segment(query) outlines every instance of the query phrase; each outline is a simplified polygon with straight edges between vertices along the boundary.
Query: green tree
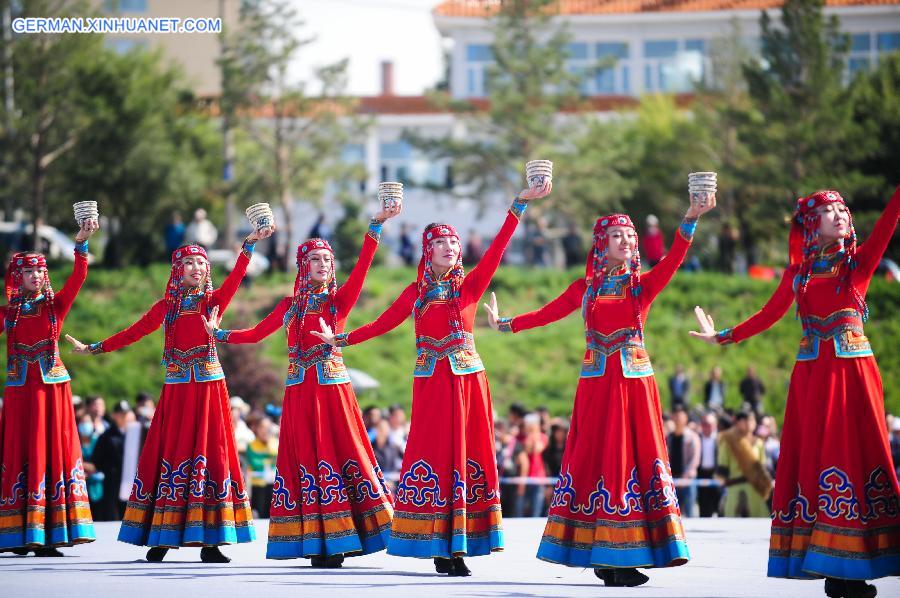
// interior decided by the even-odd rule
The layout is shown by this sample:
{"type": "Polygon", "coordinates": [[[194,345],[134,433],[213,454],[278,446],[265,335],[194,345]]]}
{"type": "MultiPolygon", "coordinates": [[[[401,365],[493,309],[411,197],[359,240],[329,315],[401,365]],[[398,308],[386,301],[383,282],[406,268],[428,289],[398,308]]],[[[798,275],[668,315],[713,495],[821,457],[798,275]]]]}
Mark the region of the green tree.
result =
{"type": "MultiPolygon", "coordinates": [[[[86,110],[84,93],[78,70],[88,65],[103,51],[100,35],[67,33],[60,34],[36,33],[3,38],[3,55],[12,65],[12,86],[6,85],[3,92],[13,94],[12,101],[7,100],[1,108],[2,144],[6,166],[4,186],[15,196],[27,197],[33,223],[37,228],[44,223],[47,213],[48,176],[52,173],[61,157],[70,152],[90,122],[90,115],[86,110]]],[[[66,17],[86,14],[88,6],[84,1],[63,1],[35,0],[14,5],[16,17],[66,17]]],[[[7,0],[1,8],[5,12],[11,9],[11,3],[7,0]]],[[[39,236],[34,234],[34,249],[39,250],[39,236]]]]}
{"type": "Polygon", "coordinates": [[[787,0],[781,10],[781,22],[775,22],[765,11],[761,18],[762,39],[761,60],[747,63],[744,69],[753,112],[741,130],[741,136],[757,158],[755,178],[771,198],[787,207],[792,205],[787,201],[825,186],[838,187],[851,193],[866,181],[847,166],[862,149],[858,145],[859,135],[853,116],[853,107],[844,79],[846,57],[849,47],[849,37],[842,33],[836,16],[826,17],[823,13],[824,0],[787,0]]]}
{"type": "Polygon", "coordinates": [[[872,185],[858,191],[853,205],[880,211],[893,190],[900,182],[900,108],[900,51],[880,57],[878,65],[872,72],[860,73],[851,83],[854,117],[861,129],[861,142],[867,151],[852,164],[863,174],[872,180],[872,185]]]}
{"type": "Polygon", "coordinates": [[[111,218],[106,257],[106,264],[115,266],[127,263],[146,263],[162,254],[162,228],[171,213],[190,205],[218,206],[220,199],[215,192],[219,171],[220,140],[214,122],[185,89],[186,82],[178,69],[165,65],[161,53],[136,49],[120,56],[111,50],[101,50],[90,63],[77,65],[76,69],[90,121],[80,135],[72,151],[61,161],[58,173],[53,179],[54,195],[54,223],[71,220],[70,203],[91,198],[98,200],[103,214],[111,218]]]}
{"type": "Polygon", "coordinates": [[[450,107],[466,124],[467,137],[424,138],[411,131],[405,134],[408,140],[434,157],[450,159],[455,179],[466,183],[459,188],[468,195],[483,198],[499,187],[510,197],[522,187],[525,160],[567,155],[567,133],[577,130],[580,116],[573,112],[566,118],[559,118],[560,112],[576,110],[581,102],[581,74],[570,72],[566,64],[571,37],[564,25],[553,20],[551,10],[554,0],[512,0],[502,3],[491,23],[494,38],[491,47],[493,62],[486,72],[487,105],[481,102],[453,101],[443,91],[433,94],[434,101],[450,107]]]}
{"type": "MultiPolygon", "coordinates": [[[[358,259],[368,225],[363,218],[362,210],[363,206],[359,202],[348,199],[343,202],[344,214],[337,224],[334,230],[336,259],[340,268],[345,271],[349,271],[358,259]]],[[[373,263],[377,265],[383,261],[384,251],[376,253],[373,263]]],[[[343,282],[339,280],[339,284],[343,282]]]]}
{"type": "MultiPolygon", "coordinates": [[[[105,232],[113,261],[145,263],[154,257],[161,245],[160,224],[167,211],[188,202],[214,203],[215,198],[207,192],[218,168],[215,162],[219,140],[212,133],[210,122],[186,91],[184,79],[176,68],[165,66],[161,54],[137,49],[123,56],[103,46],[103,36],[90,34],[37,34],[15,36],[3,50],[13,63],[15,102],[5,102],[1,116],[4,162],[12,168],[5,172],[5,185],[17,197],[27,196],[33,222],[72,227],[71,202],[83,200],[99,200],[102,215],[111,217],[112,226],[105,232]]],[[[16,16],[27,17],[91,16],[91,4],[74,0],[50,1],[20,2],[16,16]]]]}
{"type": "MultiPolygon", "coordinates": [[[[220,63],[223,73],[222,112],[240,131],[246,142],[236,148],[235,190],[250,194],[240,198],[247,202],[278,200],[284,211],[280,237],[290,242],[297,236],[292,216],[295,196],[320,204],[330,182],[360,179],[364,176],[359,166],[345,164],[341,159],[342,148],[362,134],[365,122],[355,116],[355,102],[347,96],[346,59],[320,69],[312,86],[292,81],[288,75],[289,68],[311,40],[297,35],[303,24],[291,2],[284,0],[255,0],[241,4],[241,28],[227,34],[223,42],[223,53],[220,63]],[[251,158],[245,161],[246,154],[242,150],[250,152],[251,158]]],[[[291,252],[282,247],[286,268],[291,260],[291,252]]],[[[344,191],[352,194],[349,186],[344,191]]]]}
{"type": "MultiPolygon", "coordinates": [[[[757,163],[759,159],[741,133],[749,129],[767,126],[760,111],[754,110],[745,75],[745,66],[759,60],[745,41],[741,26],[735,21],[728,34],[711,42],[711,76],[699,89],[691,111],[702,137],[700,159],[695,167],[718,172],[719,189],[717,194],[718,206],[712,218],[731,225],[737,230],[749,264],[753,264],[763,259],[780,261],[783,256],[782,244],[765,245],[760,242],[772,237],[774,230],[781,234],[784,211],[784,198],[772,192],[765,174],[761,174],[757,163]],[[772,249],[763,253],[760,247],[772,249]]],[[[704,227],[701,234],[715,234],[717,230],[704,227]]]]}

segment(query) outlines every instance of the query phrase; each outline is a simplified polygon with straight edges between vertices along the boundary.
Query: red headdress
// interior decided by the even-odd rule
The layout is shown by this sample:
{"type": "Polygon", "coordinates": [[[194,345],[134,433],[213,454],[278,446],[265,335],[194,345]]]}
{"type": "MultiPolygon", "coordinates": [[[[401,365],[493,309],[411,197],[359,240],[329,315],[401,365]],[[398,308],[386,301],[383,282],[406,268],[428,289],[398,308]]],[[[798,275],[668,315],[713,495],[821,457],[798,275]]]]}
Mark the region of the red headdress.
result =
{"type": "Polygon", "coordinates": [[[298,270],[295,281],[293,295],[293,306],[296,313],[299,330],[297,337],[299,343],[294,349],[299,353],[304,327],[304,321],[308,306],[308,299],[314,288],[310,273],[310,255],[313,251],[321,249],[327,250],[332,256],[332,269],[331,276],[327,284],[327,292],[331,299],[330,303],[331,325],[332,329],[335,333],[337,311],[334,300],[337,289],[336,278],[334,268],[334,251],[326,239],[312,238],[301,244],[297,247],[296,261],[298,270]]]}
{"type": "MultiPolygon", "coordinates": [[[[432,241],[441,237],[455,237],[459,242],[459,234],[453,226],[445,224],[437,224],[427,228],[422,234],[422,255],[418,268],[417,280],[419,293],[415,306],[417,313],[424,307],[428,288],[442,281],[435,280],[432,268],[433,250],[432,241]]],[[[458,296],[465,274],[461,252],[455,263],[447,274],[450,285],[450,297],[449,304],[451,315],[450,323],[451,329],[455,333],[461,332],[463,328],[458,296]]]]}
{"type": "Polygon", "coordinates": [[[48,315],[51,327],[51,336],[54,346],[54,355],[58,350],[57,343],[59,336],[59,331],[54,308],[54,299],[55,295],[51,284],[45,256],[39,253],[19,252],[12,256],[8,265],[5,280],[5,288],[8,305],[5,321],[7,334],[14,347],[15,328],[22,309],[29,301],[22,291],[23,277],[23,270],[27,268],[37,268],[45,270],[45,278],[44,287],[39,293],[43,293],[48,309],[48,315]]]}
{"type": "MultiPolygon", "coordinates": [[[[195,292],[191,289],[186,289],[182,283],[184,274],[184,267],[182,260],[187,257],[198,256],[204,259],[206,272],[204,287],[200,292],[204,294],[208,305],[212,296],[213,288],[211,277],[209,260],[205,249],[201,246],[193,244],[180,247],[173,252],[171,257],[172,267],[170,276],[166,288],[165,300],[167,305],[167,312],[164,320],[165,332],[165,342],[162,363],[167,364],[173,358],[174,350],[175,323],[180,312],[183,295],[195,292]]],[[[216,356],[214,337],[209,334],[207,342],[207,355],[210,362],[214,361],[216,356]]]]}
{"type": "MultiPolygon", "coordinates": [[[[792,219],[791,230],[789,236],[789,257],[791,266],[799,266],[799,280],[795,290],[798,308],[805,295],[812,272],[814,261],[822,249],[819,242],[819,231],[821,219],[817,209],[823,206],[838,203],[846,207],[845,201],[836,190],[822,190],[797,200],[797,204],[792,219]]],[[[851,215],[848,208],[849,232],[847,237],[839,240],[839,252],[843,255],[846,266],[838,292],[845,283],[852,294],[857,310],[864,321],[868,320],[868,310],[865,300],[851,281],[851,272],[856,265],[857,238],[851,215]]]]}
{"type": "MultiPolygon", "coordinates": [[[[593,247],[586,264],[586,275],[588,287],[588,299],[584,315],[586,317],[598,292],[602,287],[605,278],[608,274],[608,250],[609,244],[608,229],[615,226],[623,226],[632,228],[637,236],[637,231],[630,217],[624,214],[611,214],[597,219],[593,232],[593,247]]],[[[640,284],[641,266],[639,250],[636,243],[634,254],[629,265],[632,300],[639,336],[643,338],[642,305],[640,296],[641,288],[640,284]]]]}

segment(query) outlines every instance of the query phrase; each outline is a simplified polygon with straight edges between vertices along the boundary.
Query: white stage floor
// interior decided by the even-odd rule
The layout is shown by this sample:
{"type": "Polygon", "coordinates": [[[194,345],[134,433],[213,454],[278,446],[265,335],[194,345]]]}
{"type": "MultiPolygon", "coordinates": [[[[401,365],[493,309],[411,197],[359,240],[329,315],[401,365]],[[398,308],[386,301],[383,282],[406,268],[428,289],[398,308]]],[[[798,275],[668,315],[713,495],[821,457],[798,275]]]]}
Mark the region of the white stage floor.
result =
{"type": "MultiPolygon", "coordinates": [[[[46,559],[0,554],[0,598],[58,597],[65,598],[123,596],[131,598],[234,597],[266,598],[280,596],[344,598],[354,596],[417,597],[490,597],[505,598],[658,596],[677,597],[824,597],[823,582],[770,579],[765,576],[769,525],[768,519],[685,519],[686,531],[692,561],[678,568],[649,570],[650,582],[639,588],[605,588],[590,570],[568,568],[539,561],[534,557],[543,527],[544,519],[508,519],[504,521],[506,552],[466,560],[474,575],[469,578],[449,578],[435,574],[431,561],[391,557],[384,553],[349,559],[341,570],[309,569],[307,560],[267,561],[264,556],[267,521],[257,521],[258,540],[254,543],[222,548],[234,560],[228,565],[206,565],[199,562],[199,549],[171,550],[164,563],[150,564],[143,560],[146,549],[115,542],[119,523],[97,523],[97,542],[64,550],[66,558],[46,559]]],[[[880,596],[900,596],[900,578],[876,580],[880,596]]]]}

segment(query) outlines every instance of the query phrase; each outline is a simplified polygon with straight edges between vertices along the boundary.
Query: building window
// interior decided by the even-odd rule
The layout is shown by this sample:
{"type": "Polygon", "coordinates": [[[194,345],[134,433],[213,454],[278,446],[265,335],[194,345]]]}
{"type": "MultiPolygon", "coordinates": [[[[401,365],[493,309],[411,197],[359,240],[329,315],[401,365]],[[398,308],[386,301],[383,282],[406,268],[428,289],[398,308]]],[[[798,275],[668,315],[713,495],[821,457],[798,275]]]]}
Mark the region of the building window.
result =
{"type": "Polygon", "coordinates": [[[586,95],[590,93],[590,87],[588,79],[589,61],[589,47],[587,43],[569,43],[566,48],[568,54],[567,65],[568,72],[575,76],[578,81],[578,88],[581,94],[586,95]]]}
{"type": "Polygon", "coordinates": [[[482,44],[470,44],[466,46],[466,97],[481,97],[485,96],[487,92],[486,79],[486,70],[493,61],[493,52],[490,45],[482,44]]]}
{"type": "Polygon", "coordinates": [[[706,69],[707,43],[705,40],[694,39],[685,41],[684,50],[680,57],[680,61],[681,67],[690,80],[690,84],[694,84],[703,81],[706,69]]]}
{"type": "Polygon", "coordinates": [[[119,54],[124,54],[136,49],[143,49],[147,47],[147,40],[140,39],[120,38],[106,38],[104,41],[104,45],[119,54]]]}
{"type": "Polygon", "coordinates": [[[469,67],[467,70],[467,96],[472,97],[481,97],[485,96],[486,88],[484,84],[485,72],[483,68],[475,68],[469,67]]]}
{"type": "Polygon", "coordinates": [[[411,145],[404,141],[399,141],[395,142],[381,143],[380,153],[382,159],[389,159],[393,160],[398,159],[407,159],[411,156],[412,149],[411,145]]]}
{"type": "Polygon", "coordinates": [[[105,12],[139,13],[147,12],[147,0],[105,0],[104,5],[105,12]]]}
{"type": "Polygon", "coordinates": [[[692,40],[654,40],[644,42],[644,90],[648,92],[687,92],[704,76],[707,49],[705,40],[694,39],[692,40]]]}
{"type": "Polygon", "coordinates": [[[567,45],[567,50],[570,60],[588,60],[588,44],[584,43],[571,43],[567,45]]]}
{"type": "Polygon", "coordinates": [[[466,59],[470,62],[488,62],[493,61],[493,52],[490,45],[480,44],[469,44],[466,49],[466,59]]]}
{"type": "Polygon", "coordinates": [[[617,42],[597,43],[595,47],[597,61],[603,68],[599,69],[595,77],[595,86],[597,94],[631,94],[630,81],[629,48],[627,43],[617,42]]]}
{"type": "Polygon", "coordinates": [[[873,63],[874,57],[872,53],[873,47],[870,33],[860,33],[851,35],[851,46],[847,62],[847,77],[852,78],[857,72],[869,70],[873,63]]]}
{"type": "Polygon", "coordinates": [[[900,50],[900,32],[885,32],[877,34],[877,48],[879,53],[887,53],[900,50]]]}
{"type": "Polygon", "coordinates": [[[365,147],[361,144],[347,144],[342,149],[342,161],[354,164],[363,163],[365,156],[365,147]]]}
{"type": "Polygon", "coordinates": [[[408,181],[408,169],[413,153],[413,148],[408,142],[400,140],[393,142],[385,142],[380,144],[380,153],[382,180],[392,181],[396,181],[406,184],[408,181]]]}
{"type": "Polygon", "coordinates": [[[644,58],[655,58],[659,59],[664,58],[674,58],[678,51],[678,42],[673,40],[669,40],[665,41],[648,41],[644,43],[644,58]]]}

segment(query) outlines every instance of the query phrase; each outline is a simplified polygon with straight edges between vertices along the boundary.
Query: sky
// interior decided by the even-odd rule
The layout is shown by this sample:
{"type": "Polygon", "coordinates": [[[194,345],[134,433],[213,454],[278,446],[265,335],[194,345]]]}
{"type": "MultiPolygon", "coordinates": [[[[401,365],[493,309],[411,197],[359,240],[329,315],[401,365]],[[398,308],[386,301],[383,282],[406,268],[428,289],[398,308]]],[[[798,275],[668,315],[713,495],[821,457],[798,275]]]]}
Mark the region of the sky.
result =
{"type": "Polygon", "coordinates": [[[353,95],[376,95],[381,91],[380,64],[382,60],[394,61],[394,90],[399,95],[417,95],[433,85],[440,79],[443,69],[440,37],[433,23],[431,10],[441,0],[293,0],[305,24],[299,33],[303,37],[316,37],[315,41],[301,49],[298,63],[294,66],[294,76],[309,81],[317,67],[332,63],[343,58],[349,58],[349,93],[353,95]]]}

